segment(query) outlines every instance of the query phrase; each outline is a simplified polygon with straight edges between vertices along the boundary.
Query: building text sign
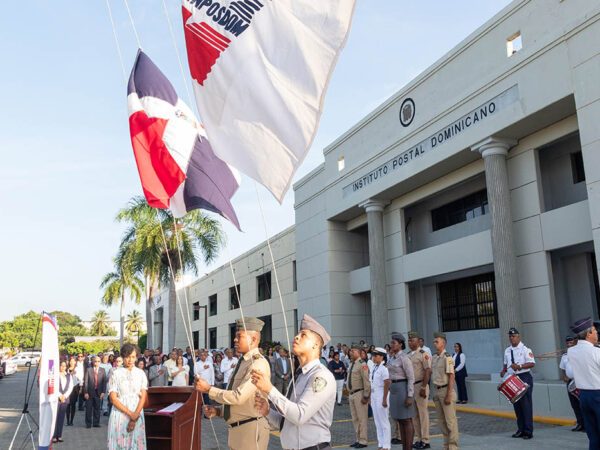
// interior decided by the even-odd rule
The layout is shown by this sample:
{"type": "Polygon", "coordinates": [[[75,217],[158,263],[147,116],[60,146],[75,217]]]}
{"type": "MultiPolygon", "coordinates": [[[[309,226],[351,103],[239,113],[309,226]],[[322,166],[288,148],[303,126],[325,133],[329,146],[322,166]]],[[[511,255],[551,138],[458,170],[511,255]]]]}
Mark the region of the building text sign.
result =
{"type": "Polygon", "coordinates": [[[413,161],[427,153],[433,151],[467,130],[494,116],[499,112],[519,100],[518,86],[515,85],[437,132],[421,142],[396,156],[353,182],[343,187],[343,197],[361,190],[373,183],[408,165],[413,161]]]}

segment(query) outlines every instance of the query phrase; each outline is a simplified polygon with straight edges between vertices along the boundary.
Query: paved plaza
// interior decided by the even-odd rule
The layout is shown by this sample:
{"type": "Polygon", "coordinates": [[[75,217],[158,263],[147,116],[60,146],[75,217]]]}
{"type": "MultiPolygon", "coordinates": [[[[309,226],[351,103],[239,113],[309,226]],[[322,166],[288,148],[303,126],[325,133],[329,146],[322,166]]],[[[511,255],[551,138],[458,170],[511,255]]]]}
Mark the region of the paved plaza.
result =
{"type": "MultiPolygon", "coordinates": [[[[587,448],[587,439],[584,433],[570,433],[570,427],[560,427],[536,424],[535,437],[531,442],[509,438],[516,428],[513,420],[496,418],[473,414],[459,413],[460,445],[461,449],[546,449],[579,450],[587,448]]],[[[27,372],[22,370],[16,374],[0,380],[0,450],[8,449],[19,419],[23,403],[24,390],[27,372]]],[[[63,436],[66,442],[53,446],[57,450],[101,450],[106,448],[106,431],[107,417],[102,417],[101,428],[86,429],[84,425],[84,413],[77,411],[73,427],[66,427],[63,436]]],[[[333,448],[347,448],[354,440],[349,408],[346,402],[340,407],[336,407],[333,429],[333,448]]],[[[226,449],[226,427],[221,419],[213,419],[214,433],[210,421],[203,419],[202,448],[206,450],[219,449],[226,449]]],[[[437,424],[435,413],[431,410],[432,434],[432,448],[442,448],[441,432],[437,424]]],[[[27,426],[22,426],[15,442],[14,449],[32,449],[31,442],[27,440],[27,426]]],[[[370,418],[369,435],[370,449],[377,449],[374,424],[370,418]]],[[[37,390],[34,390],[30,409],[32,417],[37,421],[37,390]]],[[[274,432],[268,449],[281,449],[278,436],[274,432]]],[[[397,450],[402,447],[394,446],[397,450]]]]}

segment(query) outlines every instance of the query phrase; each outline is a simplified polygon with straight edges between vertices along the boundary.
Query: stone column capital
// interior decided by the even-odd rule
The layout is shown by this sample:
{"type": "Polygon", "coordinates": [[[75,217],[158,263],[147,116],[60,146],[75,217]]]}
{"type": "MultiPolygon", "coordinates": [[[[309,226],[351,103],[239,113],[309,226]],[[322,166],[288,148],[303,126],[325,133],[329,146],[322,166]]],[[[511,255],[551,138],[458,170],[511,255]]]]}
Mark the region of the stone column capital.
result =
{"type": "Polygon", "coordinates": [[[387,201],[376,199],[369,199],[364,202],[359,204],[359,208],[360,207],[365,209],[367,213],[372,212],[383,212],[385,206],[390,203],[387,201]]]}
{"type": "Polygon", "coordinates": [[[502,138],[491,136],[477,143],[471,147],[471,150],[475,152],[479,152],[483,158],[493,155],[501,155],[506,156],[510,148],[514,147],[517,143],[517,141],[513,139],[502,138]]]}

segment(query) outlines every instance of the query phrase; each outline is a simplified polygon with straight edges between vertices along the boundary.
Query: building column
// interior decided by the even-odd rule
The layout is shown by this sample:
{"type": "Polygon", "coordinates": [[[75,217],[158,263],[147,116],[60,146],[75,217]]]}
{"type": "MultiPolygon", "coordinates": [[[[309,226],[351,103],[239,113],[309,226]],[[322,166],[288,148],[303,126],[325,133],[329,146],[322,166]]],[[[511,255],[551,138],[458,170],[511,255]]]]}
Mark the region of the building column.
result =
{"type": "Polygon", "coordinates": [[[370,199],[360,205],[366,210],[368,223],[369,256],[370,266],[370,276],[371,288],[370,295],[373,343],[378,346],[382,346],[389,341],[388,328],[388,307],[386,291],[387,290],[386,275],[384,242],[383,221],[383,210],[386,203],[380,200],[370,199]]]}
{"type": "Polygon", "coordinates": [[[489,137],[472,147],[472,150],[480,153],[484,160],[487,193],[491,216],[491,234],[499,324],[502,340],[503,350],[508,344],[508,329],[514,327],[521,330],[522,324],[518,277],[514,247],[513,226],[507,168],[507,157],[508,151],[512,146],[516,145],[516,141],[501,138],[489,137]]]}

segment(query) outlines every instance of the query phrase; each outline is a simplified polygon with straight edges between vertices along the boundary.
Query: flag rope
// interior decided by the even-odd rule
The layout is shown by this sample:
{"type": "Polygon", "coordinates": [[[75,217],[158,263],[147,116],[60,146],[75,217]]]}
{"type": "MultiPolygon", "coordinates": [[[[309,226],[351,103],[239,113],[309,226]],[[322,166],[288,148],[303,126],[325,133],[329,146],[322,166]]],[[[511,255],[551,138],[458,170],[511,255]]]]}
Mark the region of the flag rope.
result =
{"type": "Polygon", "coordinates": [[[126,85],[127,83],[127,76],[124,64],[123,59],[120,43],[119,42],[115,24],[110,4],[110,0],[106,0],[106,3],[111,24],[114,38],[122,72],[123,78],[126,85]]]}
{"type": "Polygon", "coordinates": [[[127,10],[134,34],[137,42],[138,48],[142,49],[141,43],[140,40],[135,24],[129,5],[127,0],[123,0],[127,10]]]}

